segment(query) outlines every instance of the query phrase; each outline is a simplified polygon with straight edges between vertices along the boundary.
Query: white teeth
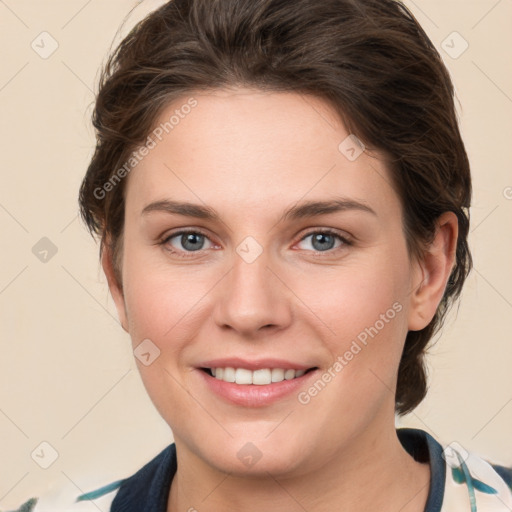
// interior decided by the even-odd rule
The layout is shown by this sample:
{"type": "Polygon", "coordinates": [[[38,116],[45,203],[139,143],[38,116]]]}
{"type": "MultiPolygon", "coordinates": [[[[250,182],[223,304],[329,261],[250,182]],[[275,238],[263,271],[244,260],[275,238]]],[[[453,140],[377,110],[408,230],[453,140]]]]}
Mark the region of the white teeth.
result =
{"type": "Polygon", "coordinates": [[[223,376],[223,380],[227,382],[235,382],[235,369],[230,367],[226,367],[228,368],[224,368],[223,376]]]}
{"type": "Polygon", "coordinates": [[[252,383],[256,385],[267,385],[271,383],[272,382],[271,377],[271,370],[269,369],[260,369],[253,372],[252,373],[252,383]]]}
{"type": "Polygon", "coordinates": [[[283,380],[284,380],[284,376],[285,370],[277,368],[272,370],[271,374],[272,382],[279,382],[283,380]]]}
{"type": "Polygon", "coordinates": [[[241,385],[247,385],[251,384],[258,385],[268,385],[272,383],[282,382],[284,380],[291,380],[300,377],[305,374],[305,370],[284,369],[278,368],[271,369],[267,368],[253,371],[247,369],[241,368],[225,367],[227,368],[211,368],[212,375],[217,379],[227,382],[234,383],[241,385]]]}
{"type": "Polygon", "coordinates": [[[295,370],[291,369],[287,369],[284,374],[284,378],[287,380],[291,380],[291,379],[295,378],[295,370]]]}
{"type": "Polygon", "coordinates": [[[253,372],[249,370],[241,368],[237,368],[235,371],[235,382],[238,384],[252,384],[252,374],[253,372]]]}

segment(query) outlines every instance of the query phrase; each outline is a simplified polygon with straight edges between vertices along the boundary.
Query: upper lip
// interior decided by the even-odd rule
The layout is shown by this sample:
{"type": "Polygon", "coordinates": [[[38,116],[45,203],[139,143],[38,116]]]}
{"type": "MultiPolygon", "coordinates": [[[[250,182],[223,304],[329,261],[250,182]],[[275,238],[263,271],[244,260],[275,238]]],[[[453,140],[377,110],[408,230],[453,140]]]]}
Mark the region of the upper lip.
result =
{"type": "Polygon", "coordinates": [[[254,370],[270,368],[271,369],[276,368],[285,369],[306,370],[315,367],[315,365],[306,365],[281,359],[268,358],[253,360],[249,360],[241,358],[222,358],[202,362],[198,367],[203,368],[224,368],[229,367],[238,368],[242,368],[254,371],[254,370]]]}

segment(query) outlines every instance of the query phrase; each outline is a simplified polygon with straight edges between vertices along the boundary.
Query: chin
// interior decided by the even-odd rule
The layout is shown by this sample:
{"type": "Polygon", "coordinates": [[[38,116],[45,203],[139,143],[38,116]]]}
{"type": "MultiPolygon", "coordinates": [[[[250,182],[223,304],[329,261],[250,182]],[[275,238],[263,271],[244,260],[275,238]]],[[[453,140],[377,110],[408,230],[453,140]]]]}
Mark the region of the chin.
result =
{"type": "Polygon", "coordinates": [[[229,443],[223,446],[219,445],[213,452],[210,445],[203,450],[199,449],[198,455],[208,464],[222,472],[241,477],[263,477],[268,478],[269,473],[273,476],[285,477],[294,474],[304,463],[304,449],[300,442],[291,443],[287,446],[282,443],[278,444],[265,439],[249,441],[245,435],[243,440],[231,439],[229,443]]]}

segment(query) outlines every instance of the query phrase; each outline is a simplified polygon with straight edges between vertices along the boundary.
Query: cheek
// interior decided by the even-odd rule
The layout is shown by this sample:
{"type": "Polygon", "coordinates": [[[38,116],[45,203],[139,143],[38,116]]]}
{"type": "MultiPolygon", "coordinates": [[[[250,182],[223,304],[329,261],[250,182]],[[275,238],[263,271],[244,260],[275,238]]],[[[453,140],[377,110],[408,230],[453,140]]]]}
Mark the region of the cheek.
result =
{"type": "MultiPolygon", "coordinates": [[[[304,301],[335,333],[334,338],[343,337],[353,338],[380,320],[382,315],[387,315],[384,320],[386,325],[390,324],[386,320],[397,320],[399,324],[404,315],[396,315],[397,309],[404,310],[407,296],[407,280],[403,272],[397,271],[383,259],[379,262],[375,262],[355,268],[343,268],[335,269],[331,274],[319,273],[298,284],[300,291],[300,296],[304,301]],[[400,304],[393,308],[394,303],[400,304]]],[[[378,325],[382,331],[381,321],[378,325]]]]}
{"type": "Polygon", "coordinates": [[[184,283],[182,279],[178,279],[167,275],[153,274],[147,272],[138,276],[134,272],[130,277],[125,292],[130,332],[132,336],[139,337],[154,338],[155,342],[171,335],[187,315],[191,312],[200,295],[195,284],[189,280],[184,283]]]}
{"type": "Polygon", "coordinates": [[[160,258],[155,262],[142,250],[133,249],[125,259],[124,272],[124,290],[129,330],[134,347],[144,339],[150,339],[161,351],[161,363],[166,359],[172,362],[186,346],[187,341],[194,338],[204,319],[205,297],[218,279],[218,275],[205,272],[200,273],[192,266],[173,267],[160,258]]]}
{"type": "Polygon", "coordinates": [[[407,283],[405,275],[381,258],[381,265],[377,262],[365,268],[333,272],[331,278],[320,278],[308,280],[297,293],[329,328],[329,332],[322,341],[331,354],[332,362],[319,376],[320,382],[316,381],[311,387],[303,390],[299,402],[305,405],[304,411],[309,411],[309,404],[321,418],[316,418],[327,425],[325,433],[336,438],[357,427],[363,428],[373,414],[384,404],[391,408],[394,402],[394,389],[396,385],[396,376],[407,331],[407,320],[405,300],[407,296],[407,283]],[[313,295],[311,289],[317,290],[313,295]]]}
{"type": "MultiPolygon", "coordinates": [[[[329,275],[322,273],[310,277],[299,286],[297,293],[311,309],[329,329],[324,341],[335,362],[339,358],[335,373],[339,378],[332,379],[336,382],[333,388],[338,388],[338,392],[346,396],[345,392],[340,392],[340,387],[347,390],[357,382],[358,395],[379,396],[380,392],[376,387],[387,393],[386,388],[393,388],[407,330],[408,273],[404,272],[408,264],[407,254],[405,250],[381,252],[379,256],[351,268],[337,268],[329,275]]],[[[349,395],[354,396],[351,390],[349,395]]]]}
{"type": "MultiPolygon", "coordinates": [[[[191,406],[181,384],[181,375],[180,361],[187,358],[190,348],[190,340],[195,338],[201,324],[202,304],[200,300],[204,295],[207,284],[190,273],[181,273],[173,269],[148,265],[148,259],[138,255],[135,250],[126,258],[125,273],[125,298],[129,329],[136,362],[144,385],[150,398],[167,422],[171,423],[170,410],[174,417],[187,417],[187,409],[191,406]],[[156,353],[156,358],[147,365],[136,357],[141,351],[136,348],[145,340],[151,340],[150,351],[153,358],[156,353]]],[[[141,345],[146,353],[148,345],[141,345]]]]}

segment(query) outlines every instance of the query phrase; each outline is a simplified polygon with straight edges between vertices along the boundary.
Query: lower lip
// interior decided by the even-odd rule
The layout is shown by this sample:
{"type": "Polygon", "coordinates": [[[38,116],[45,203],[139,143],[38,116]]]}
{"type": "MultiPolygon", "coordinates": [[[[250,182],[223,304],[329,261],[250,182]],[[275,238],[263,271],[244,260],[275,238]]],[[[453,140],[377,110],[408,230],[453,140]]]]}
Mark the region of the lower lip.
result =
{"type": "Polygon", "coordinates": [[[203,370],[196,370],[201,374],[204,381],[211,391],[228,401],[234,404],[249,407],[262,407],[273,403],[283,398],[299,391],[317,370],[312,370],[300,377],[266,385],[239,385],[235,383],[229,383],[211,376],[203,370]]]}

